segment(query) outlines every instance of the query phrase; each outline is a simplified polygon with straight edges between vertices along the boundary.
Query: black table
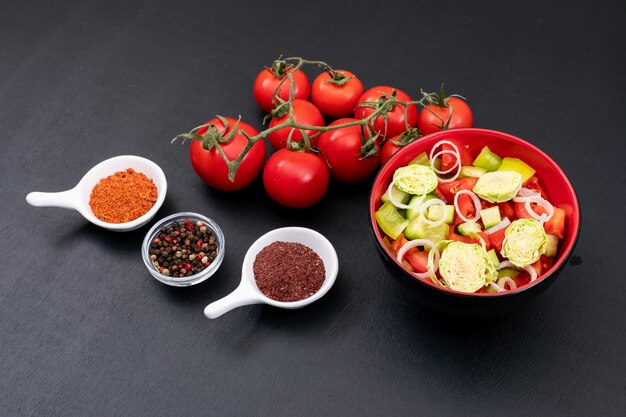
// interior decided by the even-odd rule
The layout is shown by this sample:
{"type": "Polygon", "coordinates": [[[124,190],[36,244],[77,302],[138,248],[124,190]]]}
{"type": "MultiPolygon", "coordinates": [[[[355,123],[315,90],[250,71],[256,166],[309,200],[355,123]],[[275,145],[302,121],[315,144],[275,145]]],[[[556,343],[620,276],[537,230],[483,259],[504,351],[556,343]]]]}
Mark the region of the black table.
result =
{"type": "Polygon", "coordinates": [[[2,267],[0,286],[0,416],[150,416],[359,415],[626,416],[624,211],[625,151],[624,2],[535,2],[531,4],[407,2],[403,4],[281,3],[128,1],[87,1],[3,3],[0,14],[0,79],[2,267]],[[420,88],[433,91],[444,81],[448,91],[466,95],[474,111],[475,126],[505,131],[533,142],[560,163],[580,194],[584,226],[574,255],[556,283],[526,309],[498,319],[470,321],[442,317],[420,307],[385,272],[370,234],[366,202],[371,181],[355,185],[332,184],[325,200],[314,208],[297,212],[279,207],[266,196],[259,179],[243,192],[227,194],[210,189],[195,176],[189,164],[187,146],[169,144],[172,137],[218,114],[237,116],[260,128],[262,114],[252,99],[251,88],[256,73],[280,54],[319,59],[356,72],[368,87],[388,83],[418,96],[420,88]],[[226,234],[226,259],[215,277],[198,286],[184,289],[166,287],[149,276],[138,251],[148,226],[134,232],[117,234],[92,226],[75,212],[29,207],[23,199],[28,191],[59,191],[72,187],[93,164],[119,154],[138,154],[159,163],[169,178],[169,195],[155,220],[178,211],[196,211],[217,220],[226,234]],[[244,252],[259,235],[288,224],[316,228],[333,242],[340,257],[340,273],[333,289],[318,303],[296,312],[262,306],[243,307],[211,322],[202,315],[204,306],[236,288],[244,252]]]}

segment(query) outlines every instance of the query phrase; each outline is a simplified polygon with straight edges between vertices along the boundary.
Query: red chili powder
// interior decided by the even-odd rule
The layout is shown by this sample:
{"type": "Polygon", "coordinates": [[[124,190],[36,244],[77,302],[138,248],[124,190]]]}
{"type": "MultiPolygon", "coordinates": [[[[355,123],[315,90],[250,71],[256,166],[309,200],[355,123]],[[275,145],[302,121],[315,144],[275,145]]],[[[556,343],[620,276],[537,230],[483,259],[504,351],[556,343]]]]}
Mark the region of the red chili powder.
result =
{"type": "Polygon", "coordinates": [[[158,192],[154,182],[143,174],[130,168],[124,171],[120,171],[99,181],[92,191],[89,203],[93,213],[99,219],[108,223],[125,223],[137,219],[147,212],[156,203],[158,192]]]}
{"type": "Polygon", "coordinates": [[[314,295],[321,287],[325,280],[326,272],[323,262],[317,253],[307,246],[293,242],[284,242],[278,241],[267,246],[258,253],[253,264],[253,273],[258,287],[264,295],[272,299],[283,302],[299,301],[314,295]]]}

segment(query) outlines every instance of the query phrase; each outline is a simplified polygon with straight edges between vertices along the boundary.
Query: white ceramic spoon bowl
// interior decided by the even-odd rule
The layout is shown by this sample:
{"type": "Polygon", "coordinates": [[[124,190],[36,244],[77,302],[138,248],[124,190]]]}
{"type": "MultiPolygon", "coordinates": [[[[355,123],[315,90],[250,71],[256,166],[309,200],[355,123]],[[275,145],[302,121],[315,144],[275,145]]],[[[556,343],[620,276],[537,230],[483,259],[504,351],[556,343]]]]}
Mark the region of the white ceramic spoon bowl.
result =
{"type": "Polygon", "coordinates": [[[317,300],[327,293],[334,283],[338,272],[338,258],[333,246],[324,236],[314,230],[298,227],[287,227],[270,231],[255,241],[248,250],[243,261],[241,282],[234,291],[225,297],[208,305],[203,312],[207,318],[214,319],[235,308],[246,305],[262,303],[285,309],[294,309],[303,307],[317,300]],[[253,264],[257,254],[265,247],[276,241],[295,242],[307,246],[317,253],[323,261],[326,273],[325,280],[320,289],[313,295],[303,300],[292,302],[282,302],[271,299],[264,295],[258,288],[255,281],[253,271],[253,264]]]}
{"type": "Polygon", "coordinates": [[[145,158],[131,155],[122,155],[102,161],[87,172],[75,187],[67,191],[50,193],[46,192],[31,192],[26,196],[26,200],[30,205],[38,207],[58,207],[77,210],[88,221],[98,226],[114,231],[129,231],[139,228],[152,219],[163,203],[167,192],[167,181],[161,168],[153,162],[145,158]],[[93,213],[89,204],[90,195],[95,185],[102,179],[123,170],[130,168],[142,173],[152,180],[156,186],[158,194],[156,203],[150,210],[140,217],[132,221],[124,223],[107,223],[97,218],[93,213]]]}

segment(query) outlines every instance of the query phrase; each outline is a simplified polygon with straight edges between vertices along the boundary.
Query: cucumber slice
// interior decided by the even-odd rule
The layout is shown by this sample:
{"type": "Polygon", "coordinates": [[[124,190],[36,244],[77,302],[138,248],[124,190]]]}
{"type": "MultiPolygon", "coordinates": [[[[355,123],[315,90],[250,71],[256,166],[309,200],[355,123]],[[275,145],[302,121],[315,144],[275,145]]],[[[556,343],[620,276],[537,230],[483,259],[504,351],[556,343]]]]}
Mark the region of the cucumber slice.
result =
{"type": "Polygon", "coordinates": [[[396,207],[390,202],[386,202],[375,212],[375,217],[379,226],[383,231],[386,234],[394,240],[398,238],[398,237],[409,223],[396,209],[396,207]]]}
{"type": "Polygon", "coordinates": [[[502,221],[498,205],[488,208],[480,210],[480,216],[483,222],[485,229],[488,229],[496,225],[502,221]]]}
{"type": "Polygon", "coordinates": [[[486,169],[480,167],[470,166],[462,166],[460,171],[459,178],[477,178],[481,176],[487,172],[486,169]]]}
{"type": "Polygon", "coordinates": [[[501,164],[497,170],[500,171],[514,171],[520,173],[522,176],[522,183],[524,183],[534,175],[535,170],[520,159],[516,158],[504,157],[501,164]]]}
{"type": "MultiPolygon", "coordinates": [[[[391,193],[396,201],[402,204],[406,204],[409,200],[411,195],[399,189],[394,185],[391,189],[391,193]]],[[[382,203],[389,201],[389,197],[387,191],[384,191],[386,192],[382,194],[381,199],[382,203]]]]}
{"type": "Polygon", "coordinates": [[[492,152],[490,150],[486,145],[481,151],[474,161],[473,166],[485,169],[487,172],[491,172],[497,170],[501,164],[503,160],[499,156],[492,152]]]}
{"type": "Polygon", "coordinates": [[[416,239],[427,239],[436,244],[439,241],[447,239],[449,232],[449,227],[446,223],[436,226],[432,226],[423,221],[420,217],[417,217],[408,224],[404,230],[404,233],[407,238],[411,240],[416,239]]]}
{"type": "Polygon", "coordinates": [[[457,227],[458,233],[464,236],[469,236],[471,232],[472,233],[477,233],[482,232],[482,230],[480,226],[477,222],[464,222],[466,223],[459,224],[457,227]]]}
{"type": "Polygon", "coordinates": [[[454,220],[454,215],[455,211],[453,205],[447,205],[443,206],[439,205],[434,205],[428,208],[427,218],[432,221],[439,221],[444,216],[444,223],[448,224],[452,224],[454,220]]]}
{"type": "Polygon", "coordinates": [[[556,235],[546,234],[547,241],[544,255],[548,257],[552,257],[556,256],[557,252],[558,245],[559,239],[556,235]]]}
{"type": "Polygon", "coordinates": [[[412,196],[408,204],[411,207],[406,210],[406,217],[409,221],[419,217],[422,204],[430,199],[437,198],[434,194],[427,194],[423,199],[422,203],[417,204],[416,201],[420,201],[421,196],[412,196]]]}
{"type": "Polygon", "coordinates": [[[504,268],[498,271],[498,278],[508,277],[510,278],[514,278],[518,276],[520,272],[515,269],[511,268],[504,268]]]}
{"type": "Polygon", "coordinates": [[[495,249],[490,249],[492,250],[487,251],[487,255],[488,255],[493,264],[493,265],[497,267],[500,263],[496,252],[495,249]]]}

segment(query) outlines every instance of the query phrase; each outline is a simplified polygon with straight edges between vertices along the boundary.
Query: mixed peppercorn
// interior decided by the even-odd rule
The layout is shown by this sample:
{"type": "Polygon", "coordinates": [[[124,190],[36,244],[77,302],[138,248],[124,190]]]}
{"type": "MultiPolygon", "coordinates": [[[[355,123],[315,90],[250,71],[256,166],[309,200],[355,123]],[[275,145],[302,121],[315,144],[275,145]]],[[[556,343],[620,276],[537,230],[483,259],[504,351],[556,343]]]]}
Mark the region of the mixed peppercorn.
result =
{"type": "Polygon", "coordinates": [[[162,275],[178,278],[187,277],[198,273],[211,265],[217,256],[217,242],[213,230],[201,221],[193,221],[186,219],[182,221],[175,221],[168,226],[162,227],[150,245],[149,254],[154,265],[162,275]]]}

